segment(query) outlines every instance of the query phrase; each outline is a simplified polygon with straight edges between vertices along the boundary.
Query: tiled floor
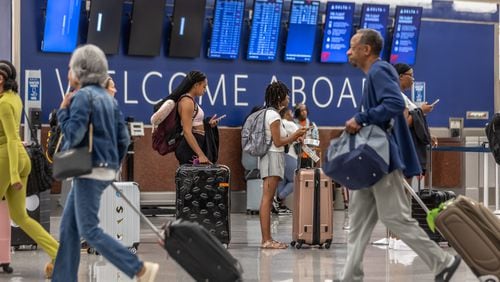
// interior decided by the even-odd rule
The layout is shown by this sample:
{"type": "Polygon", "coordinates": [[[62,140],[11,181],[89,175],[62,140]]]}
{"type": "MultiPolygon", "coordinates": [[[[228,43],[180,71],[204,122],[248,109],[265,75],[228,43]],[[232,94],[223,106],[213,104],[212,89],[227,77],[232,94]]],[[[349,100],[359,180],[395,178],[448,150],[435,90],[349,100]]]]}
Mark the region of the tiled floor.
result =
{"type": "MultiPolygon", "coordinates": [[[[343,211],[334,211],[334,241],[330,249],[311,248],[298,250],[291,247],[285,250],[262,250],[258,247],[261,239],[258,215],[232,214],[232,239],[229,250],[241,263],[244,269],[244,281],[332,281],[344,265],[346,256],[346,240],[347,232],[342,229],[344,222],[345,215],[343,211]]],[[[364,263],[366,281],[433,281],[433,276],[423,262],[411,251],[395,251],[373,246],[369,246],[366,251],[364,263]]],[[[189,275],[182,270],[171,258],[167,258],[166,253],[156,242],[155,235],[142,223],[141,230],[141,243],[138,253],[142,259],[160,263],[160,273],[156,281],[192,281],[189,275]]],[[[35,251],[16,251],[12,256],[13,261],[14,273],[10,274],[0,273],[0,281],[14,281],[18,282],[43,281],[43,266],[49,258],[42,250],[35,251]]],[[[98,281],[102,282],[133,281],[118,271],[99,256],[89,255],[83,250],[81,254],[79,281],[98,281]]],[[[272,230],[274,238],[283,241],[290,241],[292,216],[274,216],[272,222],[272,230]]],[[[463,262],[452,281],[478,281],[467,266],[463,262]]],[[[51,220],[51,229],[56,238],[59,229],[60,211],[56,210],[51,220]]],[[[385,228],[379,224],[374,231],[373,240],[381,239],[385,234],[385,228]]],[[[163,222],[173,218],[167,216],[151,217],[154,223],[159,225],[163,222]]],[[[454,253],[451,248],[444,248],[449,252],[454,253]]]]}

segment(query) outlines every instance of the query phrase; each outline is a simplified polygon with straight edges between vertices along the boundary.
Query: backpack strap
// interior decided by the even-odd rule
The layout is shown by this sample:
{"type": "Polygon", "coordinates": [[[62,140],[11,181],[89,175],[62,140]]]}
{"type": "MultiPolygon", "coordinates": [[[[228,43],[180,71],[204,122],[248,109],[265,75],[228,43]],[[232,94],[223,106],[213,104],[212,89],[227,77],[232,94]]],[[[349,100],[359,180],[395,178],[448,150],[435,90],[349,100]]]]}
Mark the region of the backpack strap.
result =
{"type": "Polygon", "coordinates": [[[194,110],[193,114],[192,119],[194,119],[198,113],[198,106],[194,99],[194,98],[187,94],[183,94],[185,95],[182,95],[179,99],[177,103],[179,103],[183,98],[187,97],[192,100],[192,101],[194,104],[194,110]]]}

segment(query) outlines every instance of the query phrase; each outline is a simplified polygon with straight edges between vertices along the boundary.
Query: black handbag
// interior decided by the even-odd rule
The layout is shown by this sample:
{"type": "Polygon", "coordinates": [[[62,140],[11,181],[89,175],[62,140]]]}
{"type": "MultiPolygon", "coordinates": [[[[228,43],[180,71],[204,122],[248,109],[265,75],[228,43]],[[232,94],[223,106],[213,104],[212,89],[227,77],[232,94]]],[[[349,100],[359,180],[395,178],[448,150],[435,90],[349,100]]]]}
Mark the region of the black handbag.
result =
{"type": "Polygon", "coordinates": [[[49,162],[45,157],[45,153],[42,147],[38,141],[36,132],[32,126],[30,120],[24,111],[26,121],[27,121],[31,135],[32,143],[25,147],[31,161],[31,170],[28,179],[26,190],[26,195],[29,196],[43,192],[52,188],[52,184],[54,180],[52,177],[52,168],[49,162]]]}
{"type": "MultiPolygon", "coordinates": [[[[63,135],[61,135],[56,146],[55,153],[53,157],[53,177],[58,180],[62,180],[91,173],[93,167],[92,163],[93,133],[93,126],[91,122],[92,116],[92,108],[91,108],[88,127],[89,135],[88,146],[73,148],[59,152],[58,151],[63,135]]],[[[90,100],[90,107],[92,107],[92,94],[89,92],[90,100]]]]}

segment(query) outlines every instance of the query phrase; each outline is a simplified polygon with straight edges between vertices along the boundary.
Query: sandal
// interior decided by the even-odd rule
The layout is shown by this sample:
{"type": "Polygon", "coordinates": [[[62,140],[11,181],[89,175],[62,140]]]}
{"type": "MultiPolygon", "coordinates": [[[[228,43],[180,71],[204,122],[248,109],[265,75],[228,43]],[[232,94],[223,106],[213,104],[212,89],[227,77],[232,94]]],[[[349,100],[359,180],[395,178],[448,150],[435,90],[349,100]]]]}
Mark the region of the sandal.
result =
{"type": "Polygon", "coordinates": [[[276,241],[271,239],[272,240],[268,240],[262,243],[261,246],[262,249],[284,249],[288,248],[288,245],[284,243],[276,241]]]}

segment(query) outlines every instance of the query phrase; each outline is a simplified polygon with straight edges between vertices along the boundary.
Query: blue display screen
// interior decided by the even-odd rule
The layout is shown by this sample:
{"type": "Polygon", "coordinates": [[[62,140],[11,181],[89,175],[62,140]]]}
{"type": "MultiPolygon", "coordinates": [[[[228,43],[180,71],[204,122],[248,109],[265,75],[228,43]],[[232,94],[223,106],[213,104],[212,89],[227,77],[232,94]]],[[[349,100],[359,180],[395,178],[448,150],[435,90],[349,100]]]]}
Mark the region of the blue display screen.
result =
{"type": "Polygon", "coordinates": [[[80,18],[81,0],[68,0],[64,1],[48,0],[46,12],[44,34],[43,40],[41,46],[41,50],[45,52],[66,52],[71,53],[76,48],[78,37],[79,20],[80,18]]]}
{"type": "Polygon", "coordinates": [[[396,18],[392,43],[390,60],[391,64],[400,63],[405,63],[411,65],[415,63],[421,21],[422,11],[422,7],[410,7],[396,6],[396,18]]]}
{"type": "Polygon", "coordinates": [[[245,0],[217,0],[215,6],[213,27],[211,37],[210,46],[208,50],[208,58],[231,59],[236,59],[238,55],[241,31],[244,13],[245,4],[245,0]]]}
{"type": "Polygon", "coordinates": [[[348,62],[347,52],[349,48],[352,29],[353,16],[355,8],[355,3],[328,2],[327,6],[321,54],[321,62],[330,63],[344,63],[348,62]]]}
{"type": "MultiPolygon", "coordinates": [[[[386,39],[388,19],[389,15],[389,5],[365,4],[363,4],[362,9],[361,24],[361,28],[368,28],[373,29],[379,31],[383,38],[385,43],[386,39]]],[[[383,48],[381,52],[381,56],[384,57],[383,54],[385,48],[383,48]]]]}
{"type": "Polygon", "coordinates": [[[273,61],[276,56],[277,42],[279,37],[283,0],[255,0],[254,5],[252,22],[247,57],[247,59],[252,60],[273,61]]]}
{"type": "Polygon", "coordinates": [[[285,52],[285,61],[304,62],[310,62],[311,60],[314,47],[317,20],[319,9],[319,1],[312,1],[294,0],[291,5],[287,40],[285,52]]]}

